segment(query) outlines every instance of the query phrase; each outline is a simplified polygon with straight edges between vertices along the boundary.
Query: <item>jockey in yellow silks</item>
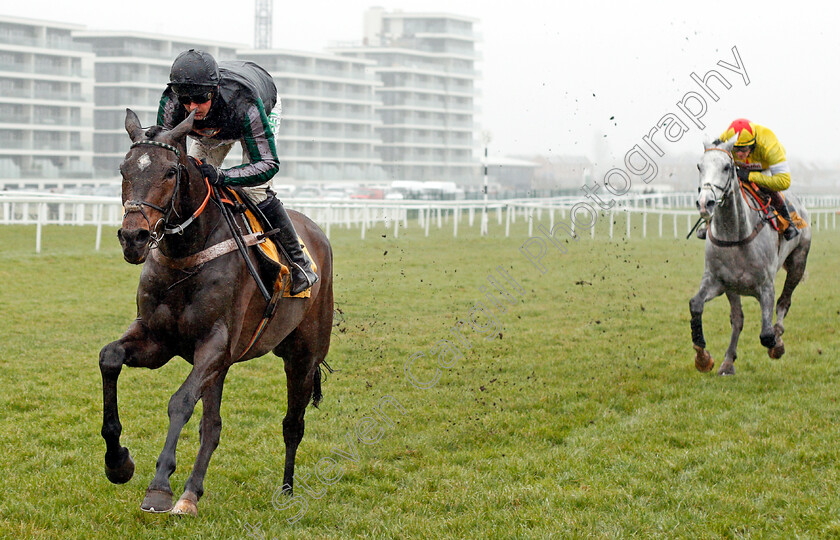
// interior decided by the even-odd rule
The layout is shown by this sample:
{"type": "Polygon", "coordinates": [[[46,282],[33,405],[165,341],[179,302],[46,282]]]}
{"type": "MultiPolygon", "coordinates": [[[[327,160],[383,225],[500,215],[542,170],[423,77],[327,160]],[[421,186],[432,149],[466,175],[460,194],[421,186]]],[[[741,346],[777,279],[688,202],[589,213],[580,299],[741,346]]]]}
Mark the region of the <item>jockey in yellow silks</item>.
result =
{"type": "MultiPolygon", "coordinates": [[[[791,184],[790,168],[783,145],[778,140],[775,134],[768,128],[745,119],[737,119],[720,135],[719,140],[723,142],[730,140],[733,136],[737,137],[732,153],[737,166],[736,169],[739,179],[744,182],[752,182],[760,187],[762,191],[770,196],[771,203],[781,217],[792,224],[784,231],[785,240],[790,240],[798,234],[797,227],[791,223],[791,217],[783,198],[779,193],[789,188],[791,184]],[[760,165],[761,170],[756,170],[755,165],[760,165]],[[764,174],[769,170],[770,175],[764,174]]],[[[698,230],[698,236],[705,238],[705,227],[702,232],[698,230]]]]}

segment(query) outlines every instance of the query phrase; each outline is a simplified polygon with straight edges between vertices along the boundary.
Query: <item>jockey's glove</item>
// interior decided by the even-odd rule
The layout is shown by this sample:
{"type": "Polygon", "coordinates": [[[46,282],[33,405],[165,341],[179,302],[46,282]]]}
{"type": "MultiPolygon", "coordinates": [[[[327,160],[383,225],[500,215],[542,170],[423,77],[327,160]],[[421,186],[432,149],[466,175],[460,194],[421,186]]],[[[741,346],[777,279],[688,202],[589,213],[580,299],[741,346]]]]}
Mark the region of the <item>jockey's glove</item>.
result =
{"type": "Polygon", "coordinates": [[[749,182],[749,176],[751,171],[749,170],[745,167],[736,167],[736,172],[739,179],[740,180],[744,182],[749,182]]]}
{"type": "Polygon", "coordinates": [[[210,184],[216,186],[222,186],[224,178],[218,169],[209,164],[205,163],[201,163],[199,166],[202,176],[206,177],[210,184]]]}

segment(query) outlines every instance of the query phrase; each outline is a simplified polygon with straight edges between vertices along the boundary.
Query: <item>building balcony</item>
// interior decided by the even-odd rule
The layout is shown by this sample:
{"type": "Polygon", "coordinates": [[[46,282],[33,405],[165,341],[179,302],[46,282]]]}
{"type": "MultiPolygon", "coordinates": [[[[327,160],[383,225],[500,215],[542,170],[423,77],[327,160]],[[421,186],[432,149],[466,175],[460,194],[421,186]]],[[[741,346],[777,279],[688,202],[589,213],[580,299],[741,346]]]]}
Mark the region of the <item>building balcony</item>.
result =
{"type": "Polygon", "coordinates": [[[474,105],[463,105],[443,104],[436,101],[428,100],[412,100],[400,103],[383,104],[379,109],[381,111],[420,111],[430,113],[438,113],[443,114],[452,113],[456,113],[472,115],[478,112],[474,105]]]}
{"type": "Polygon", "coordinates": [[[362,133],[351,132],[326,129],[285,129],[281,126],[276,135],[277,139],[287,140],[292,139],[304,139],[308,140],[317,139],[328,139],[334,141],[344,141],[357,144],[379,142],[373,131],[362,133]]]}
{"type": "Polygon", "coordinates": [[[17,46],[64,51],[71,51],[89,53],[93,51],[89,44],[81,43],[67,39],[57,39],[35,38],[17,35],[12,35],[5,33],[0,33],[0,44],[7,44],[17,46]]]}
{"type": "Polygon", "coordinates": [[[22,63],[0,63],[0,72],[19,73],[74,78],[89,78],[93,77],[92,70],[79,67],[73,67],[67,66],[63,67],[45,66],[34,66],[30,64],[22,63]]]}
{"type": "Polygon", "coordinates": [[[174,56],[172,52],[168,50],[164,51],[156,49],[136,47],[128,48],[117,47],[119,48],[96,48],[95,52],[98,57],[135,57],[149,59],[158,59],[165,60],[169,62],[173,60],[174,56]]]}

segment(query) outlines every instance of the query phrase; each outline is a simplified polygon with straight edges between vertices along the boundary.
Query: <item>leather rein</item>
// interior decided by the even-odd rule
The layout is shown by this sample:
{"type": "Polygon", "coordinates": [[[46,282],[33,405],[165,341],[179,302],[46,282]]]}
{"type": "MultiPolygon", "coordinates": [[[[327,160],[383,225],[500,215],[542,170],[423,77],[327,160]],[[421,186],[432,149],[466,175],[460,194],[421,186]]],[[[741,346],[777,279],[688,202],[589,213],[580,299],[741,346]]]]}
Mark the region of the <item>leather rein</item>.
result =
{"type": "MultiPolygon", "coordinates": [[[[222,212],[230,227],[233,238],[211,246],[190,256],[174,259],[159,253],[159,261],[170,268],[182,270],[195,267],[238,249],[241,253],[250,273],[255,280],[267,304],[264,314],[252,337],[237,359],[243,358],[261,336],[276,309],[278,301],[282,295],[283,288],[279,288],[272,294],[268,292],[247,255],[245,248],[267,241],[265,233],[253,233],[240,237],[233,223],[233,219],[224,204],[235,204],[222,195],[222,189],[216,197],[222,208],[222,212]]],[[[132,212],[140,212],[149,224],[152,237],[151,246],[155,247],[166,234],[181,234],[204,210],[214,191],[209,182],[208,178],[204,177],[207,193],[201,205],[189,218],[179,225],[173,227],[169,225],[169,216],[174,212],[175,200],[179,190],[182,170],[186,170],[185,166],[179,162],[176,174],[176,184],[167,209],[146,201],[126,200],[124,217],[132,212]],[[165,214],[152,229],[150,221],[143,210],[142,206],[147,206],[165,214]],[[162,223],[164,227],[162,234],[156,233],[157,226],[162,223]]],[[[131,148],[141,145],[150,145],[173,151],[180,160],[181,152],[177,147],[159,141],[143,140],[132,143],[131,148]]]]}
{"type": "MultiPolygon", "coordinates": [[[[708,183],[702,184],[701,189],[709,188],[714,194],[716,188],[722,191],[720,198],[716,200],[718,205],[725,204],[727,197],[732,193],[731,186],[736,175],[735,170],[736,165],[734,157],[731,152],[721,148],[713,147],[705,150],[707,152],[713,150],[723,152],[729,157],[731,164],[730,174],[727,180],[726,185],[722,187],[708,183]]],[[[713,237],[711,226],[708,227],[708,236],[712,244],[719,247],[730,247],[746,245],[756,238],[759,233],[766,223],[765,219],[761,218],[756,225],[751,234],[744,238],[734,241],[721,240],[713,237]]]]}
{"type": "MultiPolygon", "coordinates": [[[[149,202],[132,200],[126,201],[124,217],[132,212],[141,212],[149,225],[152,236],[151,247],[155,247],[166,234],[181,234],[196,219],[201,215],[214,192],[207,177],[204,177],[207,194],[197,210],[181,224],[172,227],[169,223],[169,216],[175,211],[174,207],[180,184],[181,171],[187,169],[179,162],[176,174],[176,184],[167,209],[149,202]],[[150,221],[143,210],[143,206],[153,208],[165,215],[152,228],[150,221]],[[159,234],[155,231],[162,222],[164,226],[163,233],[159,234]]],[[[233,235],[233,238],[211,246],[197,253],[181,258],[171,258],[160,253],[160,262],[171,268],[182,270],[198,266],[218,257],[239,249],[247,263],[250,263],[243,249],[264,242],[266,238],[265,233],[253,233],[243,236],[238,234],[230,216],[223,205],[228,204],[234,206],[234,202],[223,196],[223,190],[219,190],[216,199],[220,205],[233,235]]],[[[142,145],[149,145],[163,148],[174,152],[179,159],[182,153],[174,146],[159,141],[142,140],[133,143],[130,148],[142,145]]],[[[249,265],[249,270],[259,285],[262,285],[257,276],[254,268],[249,265]]],[[[267,301],[272,295],[262,286],[261,291],[267,301]]]]}

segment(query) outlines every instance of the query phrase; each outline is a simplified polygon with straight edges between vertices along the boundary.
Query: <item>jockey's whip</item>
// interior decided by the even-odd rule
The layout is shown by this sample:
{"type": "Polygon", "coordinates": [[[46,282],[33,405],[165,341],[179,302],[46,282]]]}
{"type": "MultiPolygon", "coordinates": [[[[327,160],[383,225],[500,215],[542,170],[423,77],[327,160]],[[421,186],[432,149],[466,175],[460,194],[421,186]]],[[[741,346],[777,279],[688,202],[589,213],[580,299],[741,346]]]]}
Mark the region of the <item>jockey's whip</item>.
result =
{"type": "Polygon", "coordinates": [[[701,216],[689,232],[687,236],[686,235],[686,239],[689,239],[694,232],[702,221],[704,220],[701,216]]]}

